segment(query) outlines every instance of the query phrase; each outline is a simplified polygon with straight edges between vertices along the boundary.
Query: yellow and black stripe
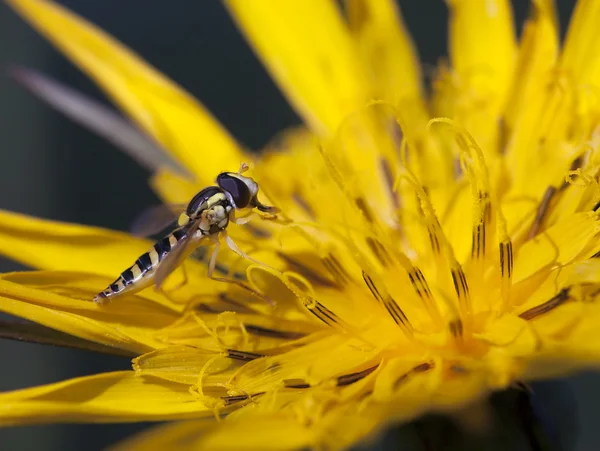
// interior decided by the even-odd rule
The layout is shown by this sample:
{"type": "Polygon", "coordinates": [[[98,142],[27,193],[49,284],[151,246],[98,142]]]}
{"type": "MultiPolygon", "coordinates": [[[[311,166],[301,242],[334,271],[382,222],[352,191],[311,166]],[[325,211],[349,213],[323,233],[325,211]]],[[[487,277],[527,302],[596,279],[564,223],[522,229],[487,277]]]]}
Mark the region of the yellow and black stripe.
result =
{"type": "Polygon", "coordinates": [[[99,303],[103,303],[119,295],[126,293],[133,293],[145,288],[151,284],[153,275],[158,265],[173,248],[187,236],[186,232],[182,229],[178,229],[156,243],[150,251],[145,253],[139,257],[133,265],[127,269],[112,283],[104,290],[94,297],[94,302],[99,303]]]}

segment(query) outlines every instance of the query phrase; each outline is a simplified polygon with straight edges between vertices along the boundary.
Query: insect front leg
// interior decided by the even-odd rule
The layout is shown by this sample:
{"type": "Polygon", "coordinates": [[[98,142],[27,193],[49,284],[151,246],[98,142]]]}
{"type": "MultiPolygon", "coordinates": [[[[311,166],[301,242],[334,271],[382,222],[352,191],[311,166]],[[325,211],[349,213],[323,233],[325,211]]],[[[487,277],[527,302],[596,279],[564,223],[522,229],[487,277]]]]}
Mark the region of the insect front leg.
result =
{"type": "Polygon", "coordinates": [[[238,225],[243,225],[249,222],[253,219],[258,216],[257,214],[253,213],[251,213],[246,216],[238,218],[235,217],[235,210],[233,210],[230,215],[230,216],[229,220],[234,223],[238,225]]]}

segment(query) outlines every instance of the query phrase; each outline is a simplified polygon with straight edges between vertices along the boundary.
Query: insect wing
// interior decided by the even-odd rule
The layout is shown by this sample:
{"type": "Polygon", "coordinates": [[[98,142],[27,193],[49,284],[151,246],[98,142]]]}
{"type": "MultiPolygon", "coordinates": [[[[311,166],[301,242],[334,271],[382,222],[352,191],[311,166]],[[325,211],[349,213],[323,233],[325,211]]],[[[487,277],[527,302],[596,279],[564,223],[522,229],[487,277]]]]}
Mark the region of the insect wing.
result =
{"type": "Polygon", "coordinates": [[[130,227],[130,231],[134,236],[145,237],[157,234],[169,226],[177,220],[177,212],[185,209],[186,204],[173,204],[169,205],[165,204],[161,204],[150,207],[142,212],[134,221],[130,227]]]}
{"type": "Polygon", "coordinates": [[[183,165],[172,158],[162,145],[150,138],[127,120],[111,109],[77,91],[65,86],[46,76],[33,70],[17,67],[10,71],[14,79],[32,93],[69,118],[99,135],[115,145],[140,164],[153,172],[166,168],[189,180],[193,180],[193,176],[183,165]]]}
{"type": "Polygon", "coordinates": [[[198,223],[194,223],[191,227],[186,227],[187,235],[178,242],[163,258],[159,264],[154,275],[154,282],[157,288],[160,288],[172,272],[176,270],[177,268],[192,251],[192,247],[198,244],[200,240],[194,237],[194,231],[198,223]]]}

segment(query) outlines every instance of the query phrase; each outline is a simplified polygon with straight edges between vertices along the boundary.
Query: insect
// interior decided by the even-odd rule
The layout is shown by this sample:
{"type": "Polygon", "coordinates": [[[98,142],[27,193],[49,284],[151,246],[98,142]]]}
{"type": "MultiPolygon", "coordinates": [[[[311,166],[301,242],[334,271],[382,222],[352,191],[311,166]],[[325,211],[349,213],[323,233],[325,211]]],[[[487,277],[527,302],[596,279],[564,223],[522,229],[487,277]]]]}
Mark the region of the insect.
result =
{"type": "Polygon", "coordinates": [[[262,212],[273,214],[277,211],[275,207],[264,205],[257,199],[258,185],[252,178],[241,175],[249,168],[243,163],[238,173],[226,172],[219,174],[216,179],[217,186],[206,187],[194,196],[178,219],[178,227],[171,233],[157,242],[150,250],[139,257],[133,265],[121,273],[119,277],[104,290],[94,297],[94,302],[102,304],[124,294],[132,294],[154,284],[159,288],[166,279],[189,254],[198,246],[200,241],[209,238],[215,245],[208,266],[208,276],[212,277],[220,245],[219,236],[224,235],[228,247],[242,257],[249,258],[233,241],[225,232],[230,221],[239,224],[243,224],[249,221],[252,215],[235,219],[235,212],[247,208],[255,208],[262,212]]]}

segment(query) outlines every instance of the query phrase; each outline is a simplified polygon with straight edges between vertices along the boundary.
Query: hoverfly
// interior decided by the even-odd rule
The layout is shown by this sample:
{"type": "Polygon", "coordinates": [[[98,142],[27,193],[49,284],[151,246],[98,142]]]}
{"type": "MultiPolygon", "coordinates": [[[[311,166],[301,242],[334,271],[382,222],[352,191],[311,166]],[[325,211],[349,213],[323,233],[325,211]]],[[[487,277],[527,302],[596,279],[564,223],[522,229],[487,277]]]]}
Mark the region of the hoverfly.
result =
{"type": "Polygon", "coordinates": [[[178,219],[178,227],[171,233],[157,242],[152,249],[140,256],[133,265],[121,273],[119,277],[104,290],[94,297],[94,302],[102,304],[122,295],[135,293],[153,284],[159,287],[198,243],[208,237],[216,244],[208,266],[208,276],[212,277],[220,244],[219,235],[223,233],[228,247],[242,257],[250,258],[240,250],[225,232],[230,221],[240,224],[246,223],[251,217],[235,218],[235,212],[247,208],[255,208],[262,212],[274,214],[277,209],[271,206],[264,205],[257,199],[258,185],[252,178],[241,175],[249,167],[243,163],[238,173],[224,172],[218,175],[216,179],[217,186],[206,187],[194,196],[178,219]]]}

